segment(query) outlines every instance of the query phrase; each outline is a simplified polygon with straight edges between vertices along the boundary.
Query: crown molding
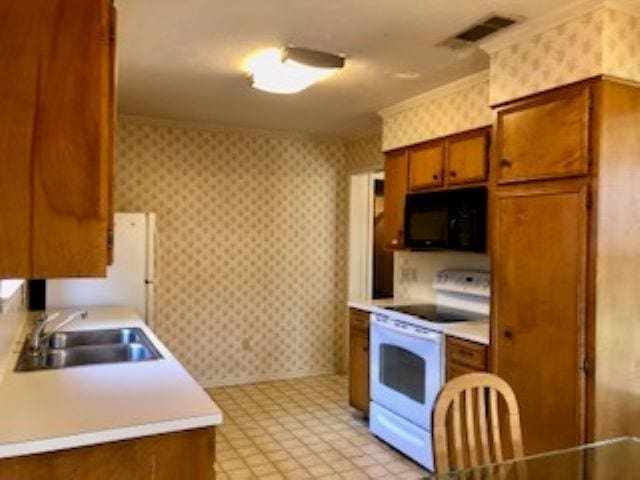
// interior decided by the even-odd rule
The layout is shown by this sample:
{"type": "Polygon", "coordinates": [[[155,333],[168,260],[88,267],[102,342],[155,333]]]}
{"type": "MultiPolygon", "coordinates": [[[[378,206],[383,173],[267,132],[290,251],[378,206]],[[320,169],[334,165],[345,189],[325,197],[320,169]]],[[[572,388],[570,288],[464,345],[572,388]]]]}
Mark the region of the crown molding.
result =
{"type": "Polygon", "coordinates": [[[378,115],[385,118],[416,107],[437,99],[471,87],[481,83],[489,81],[489,70],[487,69],[438,87],[419,95],[379,110],[378,115]]]}
{"type": "Polygon", "coordinates": [[[636,16],[640,16],[640,2],[636,0],[578,0],[564,5],[539,18],[524,21],[521,25],[515,26],[484,41],[479,42],[479,47],[490,54],[508,47],[513,44],[547,31],[583,15],[601,8],[610,8],[623,11],[636,16]]]}
{"type": "Polygon", "coordinates": [[[257,137],[283,138],[309,140],[324,143],[333,143],[340,144],[344,143],[345,138],[341,136],[337,136],[307,133],[301,133],[286,131],[261,129],[235,126],[205,122],[175,120],[163,118],[124,114],[118,114],[118,122],[147,126],[154,126],[177,129],[215,133],[238,134],[257,137]]]}

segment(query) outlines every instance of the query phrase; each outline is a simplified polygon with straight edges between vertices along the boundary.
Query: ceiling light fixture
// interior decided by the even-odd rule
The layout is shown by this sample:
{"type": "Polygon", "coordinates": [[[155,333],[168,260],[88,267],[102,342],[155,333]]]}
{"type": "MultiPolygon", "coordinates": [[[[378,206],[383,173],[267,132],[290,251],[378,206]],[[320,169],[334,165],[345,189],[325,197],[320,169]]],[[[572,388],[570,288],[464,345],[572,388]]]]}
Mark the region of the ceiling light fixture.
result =
{"type": "Polygon", "coordinates": [[[252,87],[261,90],[272,93],[283,94],[297,93],[322,80],[344,67],[345,61],[344,56],[302,48],[289,46],[281,49],[277,48],[272,48],[261,50],[249,57],[245,63],[245,69],[247,73],[252,87]]]}

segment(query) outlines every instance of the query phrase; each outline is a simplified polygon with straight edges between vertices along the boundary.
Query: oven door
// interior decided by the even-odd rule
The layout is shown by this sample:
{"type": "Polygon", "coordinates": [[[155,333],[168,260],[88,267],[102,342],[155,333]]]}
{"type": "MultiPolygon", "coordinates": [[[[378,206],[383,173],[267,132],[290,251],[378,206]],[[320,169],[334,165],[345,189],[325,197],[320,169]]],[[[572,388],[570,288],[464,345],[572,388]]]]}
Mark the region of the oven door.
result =
{"type": "Polygon", "coordinates": [[[370,381],[372,401],[386,408],[394,413],[427,430],[431,430],[431,414],[433,405],[442,384],[442,334],[424,331],[416,332],[410,327],[403,329],[395,322],[384,317],[373,316],[371,335],[370,381]]]}

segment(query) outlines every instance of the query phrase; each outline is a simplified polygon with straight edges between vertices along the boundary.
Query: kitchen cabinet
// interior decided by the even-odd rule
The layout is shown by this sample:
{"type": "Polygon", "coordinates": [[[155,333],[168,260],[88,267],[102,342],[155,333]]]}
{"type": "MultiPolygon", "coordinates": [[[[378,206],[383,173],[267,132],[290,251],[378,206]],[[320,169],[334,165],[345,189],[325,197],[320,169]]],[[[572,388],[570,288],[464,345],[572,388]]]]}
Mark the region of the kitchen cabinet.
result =
{"type": "Polygon", "coordinates": [[[619,82],[597,78],[552,91],[499,108],[496,133],[502,146],[511,145],[510,149],[497,148],[495,162],[508,150],[516,170],[500,169],[491,181],[492,302],[491,317],[491,369],[511,384],[519,401],[525,452],[535,453],[618,436],[633,435],[640,431],[640,390],[637,367],[640,363],[640,297],[637,293],[637,272],[640,267],[640,213],[629,206],[640,204],[640,191],[637,187],[638,157],[640,153],[640,88],[619,82]],[[510,112],[519,112],[520,120],[509,121],[510,112]],[[587,121],[590,132],[582,130],[587,121]]]}
{"type": "Polygon", "coordinates": [[[446,158],[446,169],[447,185],[458,185],[483,182],[487,181],[489,160],[490,128],[484,128],[452,136],[447,139],[446,148],[447,153],[446,158]]]}
{"type": "Polygon", "coordinates": [[[506,183],[583,175],[587,174],[589,165],[589,156],[591,85],[583,84],[572,88],[567,88],[516,103],[499,111],[497,119],[497,152],[495,170],[497,174],[498,183],[506,183]]]}
{"type": "Polygon", "coordinates": [[[446,379],[447,381],[458,376],[469,373],[487,371],[487,346],[478,343],[449,336],[447,336],[445,349],[446,355],[446,379]]]}
{"type": "Polygon", "coordinates": [[[517,394],[527,451],[536,452],[561,448],[581,443],[584,379],[579,367],[584,354],[581,340],[584,334],[587,219],[587,186],[584,181],[529,185],[500,190],[496,195],[495,206],[496,219],[493,252],[499,258],[493,271],[495,306],[495,354],[497,361],[496,373],[507,381],[517,394]]]}
{"type": "Polygon", "coordinates": [[[421,144],[408,149],[409,167],[409,189],[413,191],[442,186],[444,183],[443,176],[445,149],[445,145],[443,140],[438,140],[421,144]]]}
{"type": "Polygon", "coordinates": [[[350,309],[349,347],[349,404],[354,408],[362,412],[363,414],[368,415],[370,398],[369,389],[369,312],[353,309],[350,309]]]}
{"type": "Polygon", "coordinates": [[[400,249],[404,247],[404,207],[405,197],[408,187],[408,164],[407,151],[404,149],[394,151],[386,154],[385,168],[384,207],[385,215],[384,232],[385,246],[389,249],[400,249]]]}
{"type": "Polygon", "coordinates": [[[407,193],[433,189],[438,190],[462,186],[486,184],[489,171],[489,150],[491,126],[476,129],[393,151],[387,153],[385,163],[385,194],[384,198],[385,212],[385,248],[390,249],[401,249],[405,248],[404,215],[405,197],[407,193]]]}
{"type": "Polygon", "coordinates": [[[108,258],[109,216],[113,161],[114,99],[113,9],[111,0],[88,2],[81,0],[32,0],[28,2],[4,2],[2,8],[3,27],[0,31],[0,68],[7,73],[0,81],[3,94],[0,100],[0,223],[0,278],[36,278],[104,276],[108,258]]]}
{"type": "Polygon", "coordinates": [[[214,478],[215,428],[202,428],[139,438],[39,454],[0,459],[0,480],[22,479],[35,480],[97,480],[101,479],[118,480],[172,480],[180,478],[198,480],[210,480],[214,478]]]}

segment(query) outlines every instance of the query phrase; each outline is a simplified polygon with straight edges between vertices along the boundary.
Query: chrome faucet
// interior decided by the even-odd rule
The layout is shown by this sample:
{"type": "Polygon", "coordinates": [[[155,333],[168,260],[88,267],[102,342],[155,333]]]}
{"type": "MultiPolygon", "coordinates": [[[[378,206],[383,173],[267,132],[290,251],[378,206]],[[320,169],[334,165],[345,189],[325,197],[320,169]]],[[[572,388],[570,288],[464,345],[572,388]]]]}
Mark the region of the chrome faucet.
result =
{"type": "Polygon", "coordinates": [[[52,330],[45,334],[44,331],[45,327],[52,321],[59,316],[60,312],[56,312],[49,314],[45,313],[37,324],[32,332],[29,336],[29,351],[34,355],[39,353],[41,345],[44,342],[56,331],[66,324],[79,317],[85,320],[88,316],[88,311],[76,311],[66,316],[68,317],[54,327],[52,330]]]}

